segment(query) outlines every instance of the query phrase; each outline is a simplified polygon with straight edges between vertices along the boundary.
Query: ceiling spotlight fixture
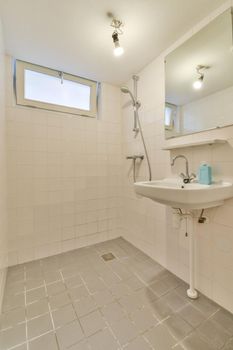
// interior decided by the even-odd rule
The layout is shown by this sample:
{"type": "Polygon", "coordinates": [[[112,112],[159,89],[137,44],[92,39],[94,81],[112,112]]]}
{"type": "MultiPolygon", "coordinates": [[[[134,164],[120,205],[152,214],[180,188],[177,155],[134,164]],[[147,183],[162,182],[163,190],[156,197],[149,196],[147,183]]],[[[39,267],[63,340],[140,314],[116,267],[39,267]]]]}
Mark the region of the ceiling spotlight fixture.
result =
{"type": "Polygon", "coordinates": [[[119,35],[122,35],[123,33],[122,28],[123,24],[122,21],[119,20],[114,17],[113,14],[109,13],[108,12],[108,17],[112,18],[112,22],[111,22],[110,26],[114,28],[114,30],[112,34],[112,37],[114,45],[114,51],[113,51],[115,56],[121,56],[124,52],[124,51],[123,47],[121,47],[119,39],[119,35]]]}
{"type": "Polygon", "coordinates": [[[123,54],[124,52],[123,46],[122,48],[120,45],[118,34],[115,30],[112,35],[113,41],[115,47],[114,48],[114,54],[115,56],[119,56],[123,54]]]}
{"type": "Polygon", "coordinates": [[[193,82],[193,88],[198,90],[198,89],[202,88],[203,84],[204,76],[203,70],[205,70],[209,68],[209,66],[200,65],[199,64],[196,68],[197,73],[199,76],[197,80],[193,82]]]}
{"type": "Polygon", "coordinates": [[[197,90],[202,88],[203,84],[204,75],[202,74],[193,84],[194,89],[198,89],[197,90]]]}

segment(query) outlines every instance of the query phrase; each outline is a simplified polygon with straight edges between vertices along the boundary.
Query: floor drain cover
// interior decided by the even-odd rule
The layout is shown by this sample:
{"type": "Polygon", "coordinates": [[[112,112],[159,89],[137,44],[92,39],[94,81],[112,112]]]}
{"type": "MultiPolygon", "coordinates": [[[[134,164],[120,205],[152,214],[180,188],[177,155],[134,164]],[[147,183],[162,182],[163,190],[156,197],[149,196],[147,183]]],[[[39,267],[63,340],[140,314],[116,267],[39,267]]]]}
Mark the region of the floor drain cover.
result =
{"type": "Polygon", "coordinates": [[[103,255],[102,254],[102,258],[106,261],[109,261],[115,259],[115,256],[111,253],[107,253],[103,255]]]}

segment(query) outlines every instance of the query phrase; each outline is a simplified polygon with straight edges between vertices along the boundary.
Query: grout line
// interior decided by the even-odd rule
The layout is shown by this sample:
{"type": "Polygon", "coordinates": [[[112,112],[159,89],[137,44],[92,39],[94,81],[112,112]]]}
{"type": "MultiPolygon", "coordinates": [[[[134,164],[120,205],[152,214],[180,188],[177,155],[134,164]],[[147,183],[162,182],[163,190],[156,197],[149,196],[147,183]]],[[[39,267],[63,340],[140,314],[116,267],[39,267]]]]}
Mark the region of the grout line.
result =
{"type": "MultiPolygon", "coordinates": [[[[26,344],[27,350],[29,350],[28,334],[27,317],[27,311],[26,307],[27,303],[25,302],[27,302],[26,297],[26,284],[25,282],[24,284],[24,292],[25,308],[25,316],[26,324],[25,322],[26,336],[26,344]]],[[[24,265],[24,281],[26,282],[26,269],[24,265]]]]}
{"type": "MultiPolygon", "coordinates": [[[[85,333],[81,323],[74,307],[73,306],[73,302],[71,298],[69,293],[67,293],[68,295],[68,297],[70,301],[75,313],[77,317],[77,320],[84,335],[85,338],[85,333]]],[[[66,285],[65,282],[64,278],[60,269],[59,271],[61,275],[62,280],[65,286],[66,290],[68,290],[66,285]]],[[[80,277],[82,281],[82,277],[80,275],[80,277]]]]}
{"type": "Polygon", "coordinates": [[[44,285],[46,293],[46,297],[48,305],[50,317],[53,329],[53,332],[55,336],[55,340],[58,348],[59,350],[59,346],[56,334],[55,326],[52,314],[51,306],[50,305],[48,292],[47,287],[45,280],[44,278],[44,285]]]}

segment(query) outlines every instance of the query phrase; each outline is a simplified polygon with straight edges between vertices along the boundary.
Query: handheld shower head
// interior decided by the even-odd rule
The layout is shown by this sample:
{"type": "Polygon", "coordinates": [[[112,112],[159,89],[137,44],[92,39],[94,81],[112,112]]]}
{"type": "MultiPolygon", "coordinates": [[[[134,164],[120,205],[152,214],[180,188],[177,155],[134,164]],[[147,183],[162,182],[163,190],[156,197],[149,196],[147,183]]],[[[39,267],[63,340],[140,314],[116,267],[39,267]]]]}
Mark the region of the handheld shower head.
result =
{"type": "Polygon", "coordinates": [[[129,90],[126,86],[122,86],[121,89],[122,92],[125,93],[129,93],[129,90]]]}
{"type": "Polygon", "coordinates": [[[127,88],[129,87],[123,86],[122,85],[121,90],[122,92],[126,94],[127,92],[129,94],[132,100],[133,106],[137,105],[136,104],[135,98],[134,97],[130,90],[127,88]]]}

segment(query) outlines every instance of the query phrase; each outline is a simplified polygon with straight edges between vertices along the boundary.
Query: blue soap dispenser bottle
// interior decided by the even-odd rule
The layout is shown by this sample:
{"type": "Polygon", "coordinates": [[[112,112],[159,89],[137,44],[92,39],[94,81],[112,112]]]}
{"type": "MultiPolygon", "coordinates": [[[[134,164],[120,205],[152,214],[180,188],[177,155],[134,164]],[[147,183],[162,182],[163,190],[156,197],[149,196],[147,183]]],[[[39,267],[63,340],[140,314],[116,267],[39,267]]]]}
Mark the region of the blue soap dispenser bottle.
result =
{"type": "Polygon", "coordinates": [[[198,182],[201,184],[210,185],[212,182],[212,169],[210,165],[206,162],[202,162],[199,168],[198,175],[198,182]]]}

